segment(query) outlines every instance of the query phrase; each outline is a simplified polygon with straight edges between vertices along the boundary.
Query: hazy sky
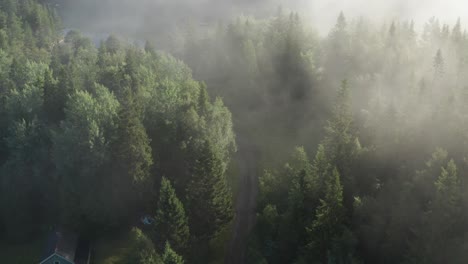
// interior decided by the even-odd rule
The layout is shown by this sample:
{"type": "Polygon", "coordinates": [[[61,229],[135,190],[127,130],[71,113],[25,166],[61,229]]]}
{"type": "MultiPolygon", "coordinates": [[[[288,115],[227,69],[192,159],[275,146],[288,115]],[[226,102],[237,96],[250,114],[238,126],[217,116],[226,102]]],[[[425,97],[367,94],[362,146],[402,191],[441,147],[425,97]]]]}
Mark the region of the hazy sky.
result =
{"type": "Polygon", "coordinates": [[[468,0],[338,0],[99,0],[67,0],[72,3],[65,21],[69,16],[71,21],[82,20],[100,29],[115,26],[119,27],[123,26],[137,28],[148,26],[145,19],[150,17],[159,24],[168,25],[187,17],[203,19],[223,19],[229,17],[229,14],[273,14],[279,5],[299,11],[305,17],[309,18],[320,32],[326,32],[334,23],[339,12],[343,11],[347,17],[364,16],[368,18],[389,21],[396,19],[414,19],[416,24],[420,26],[432,16],[437,16],[443,22],[453,24],[459,16],[466,26],[468,19],[468,0]]]}
{"type": "Polygon", "coordinates": [[[299,0],[301,5],[306,6],[311,13],[311,19],[318,24],[321,29],[328,27],[333,24],[336,18],[336,14],[341,10],[349,17],[358,16],[364,16],[373,19],[388,20],[399,19],[413,19],[420,25],[427,21],[430,17],[435,16],[440,18],[441,22],[454,23],[459,16],[464,22],[468,22],[468,1],[464,0],[321,0],[317,1],[313,0],[299,0]]]}

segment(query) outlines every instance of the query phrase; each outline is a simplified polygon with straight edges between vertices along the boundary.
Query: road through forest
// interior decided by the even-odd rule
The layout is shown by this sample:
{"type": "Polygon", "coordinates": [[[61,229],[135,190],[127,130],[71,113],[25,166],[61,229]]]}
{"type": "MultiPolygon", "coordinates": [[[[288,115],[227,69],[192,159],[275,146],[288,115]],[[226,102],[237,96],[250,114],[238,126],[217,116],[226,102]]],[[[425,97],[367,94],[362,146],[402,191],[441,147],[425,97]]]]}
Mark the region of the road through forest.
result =
{"type": "Polygon", "coordinates": [[[233,234],[228,246],[225,262],[227,264],[241,264],[246,263],[246,254],[248,237],[255,223],[258,188],[257,167],[258,153],[255,146],[241,140],[238,140],[237,162],[239,171],[239,190],[235,207],[236,216],[234,222],[233,234]]]}

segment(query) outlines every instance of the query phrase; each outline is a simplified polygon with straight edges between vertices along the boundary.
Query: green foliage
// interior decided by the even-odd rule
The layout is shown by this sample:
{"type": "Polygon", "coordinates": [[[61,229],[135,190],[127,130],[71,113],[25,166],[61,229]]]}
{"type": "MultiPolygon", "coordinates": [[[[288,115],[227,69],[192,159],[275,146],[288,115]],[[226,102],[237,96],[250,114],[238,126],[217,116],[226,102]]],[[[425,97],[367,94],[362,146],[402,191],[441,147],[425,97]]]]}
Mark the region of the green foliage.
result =
{"type": "Polygon", "coordinates": [[[308,188],[322,195],[324,190],[326,185],[325,182],[326,176],[331,172],[331,166],[326,156],[325,149],[323,145],[319,145],[317,151],[317,152],[312,164],[312,180],[306,183],[310,186],[308,188]]]}
{"type": "Polygon", "coordinates": [[[349,167],[349,163],[352,157],[355,145],[354,144],[352,125],[353,119],[350,102],[350,96],[347,81],[345,80],[338,91],[335,105],[332,116],[328,122],[326,128],[325,127],[327,133],[324,142],[325,151],[330,162],[336,164],[340,173],[344,174],[348,173],[349,167]]]}
{"type": "Polygon", "coordinates": [[[346,206],[350,209],[353,201],[352,193],[354,193],[357,187],[355,185],[355,177],[351,173],[352,165],[355,161],[360,151],[360,144],[358,139],[355,135],[355,129],[353,125],[353,114],[351,108],[351,100],[348,85],[346,80],[344,80],[336,96],[336,100],[332,114],[325,128],[326,133],[323,145],[326,157],[329,163],[335,165],[342,178],[345,193],[344,200],[346,206]]]}
{"type": "Polygon", "coordinates": [[[129,249],[127,255],[124,260],[121,261],[122,264],[132,263],[139,264],[158,264],[162,263],[160,257],[156,252],[153,244],[150,239],[146,237],[144,233],[138,228],[132,228],[130,235],[130,243],[131,245],[129,249]]]}
{"type": "Polygon", "coordinates": [[[463,249],[462,242],[465,236],[456,230],[461,230],[466,217],[461,210],[462,196],[459,179],[455,162],[451,160],[443,167],[441,167],[441,172],[434,184],[436,188],[435,189],[434,199],[422,220],[422,224],[416,231],[417,239],[411,245],[407,260],[408,263],[414,263],[418,261],[423,261],[426,263],[436,263],[444,259],[451,258],[457,263],[461,263],[459,257],[460,253],[463,249]]]}
{"type": "Polygon", "coordinates": [[[347,252],[339,249],[345,246],[344,242],[349,239],[347,232],[344,225],[345,215],[343,204],[343,188],[340,182],[340,176],[337,169],[335,168],[331,175],[327,176],[325,183],[325,196],[320,201],[320,205],[316,211],[316,218],[308,231],[310,238],[308,246],[312,251],[312,255],[319,259],[321,263],[349,263],[350,252],[347,252]]]}
{"type": "MultiPolygon", "coordinates": [[[[222,249],[234,216],[231,189],[226,179],[232,154],[237,150],[234,123],[243,154],[236,165],[246,160],[252,171],[266,171],[259,179],[257,212],[248,207],[247,219],[240,218],[233,237],[251,230],[250,223],[256,223],[248,244],[251,263],[357,263],[357,257],[366,263],[466,263],[467,233],[466,183],[468,134],[467,94],[468,40],[460,20],[453,26],[443,24],[435,17],[424,24],[421,34],[415,30],[415,22],[398,20],[379,26],[360,19],[347,18],[342,12],[328,35],[319,36],[295,13],[278,12],[276,16],[262,20],[242,17],[227,24],[201,30],[192,25],[184,39],[176,31],[173,40],[157,41],[159,49],[169,46],[182,61],[155,49],[149,42],[144,49],[112,34],[96,48],[90,39],[73,30],[61,38],[61,26],[52,7],[59,1],[1,0],[0,10],[0,231],[8,239],[27,240],[52,226],[64,226],[91,237],[99,237],[103,232],[127,227],[148,213],[155,215],[156,225],[151,236],[157,247],[139,229],[132,230],[132,244],[126,263],[183,263],[180,253],[191,262],[209,263],[222,249]],[[288,160],[287,148],[302,144],[288,160]],[[342,83],[332,104],[334,89],[342,79],[349,80],[342,83]],[[307,153],[316,149],[315,158],[310,163],[307,153]]],[[[239,197],[248,189],[241,185],[239,197]]],[[[255,200],[255,190],[246,197],[255,200]]]]}
{"type": "Polygon", "coordinates": [[[44,116],[48,123],[57,124],[64,119],[64,110],[66,98],[66,93],[61,89],[59,89],[58,82],[53,76],[52,72],[49,70],[44,73],[43,96],[43,102],[44,116]]]}
{"type": "Polygon", "coordinates": [[[14,123],[10,130],[9,136],[5,138],[6,144],[9,150],[9,157],[1,169],[2,180],[1,184],[2,188],[1,192],[2,196],[2,215],[7,216],[3,218],[3,223],[8,235],[9,239],[25,240],[38,230],[41,222],[37,222],[36,217],[41,215],[41,210],[45,210],[45,197],[41,197],[41,191],[48,191],[45,187],[48,180],[45,171],[47,152],[41,129],[40,124],[37,120],[27,122],[23,119],[14,123]]]}
{"type": "Polygon", "coordinates": [[[436,54],[434,58],[434,66],[433,64],[434,70],[434,77],[435,79],[442,78],[444,74],[445,69],[444,68],[444,59],[442,55],[442,53],[440,49],[438,49],[436,54]]]}
{"type": "Polygon", "coordinates": [[[164,252],[162,256],[162,263],[167,264],[183,264],[184,262],[183,258],[180,256],[173,250],[172,249],[169,243],[167,242],[165,245],[164,252]]]}
{"type": "Polygon", "coordinates": [[[167,242],[173,245],[178,252],[184,252],[188,245],[189,235],[188,219],[185,213],[183,205],[177,197],[175,192],[169,180],[163,177],[162,179],[161,186],[155,219],[155,223],[153,233],[153,241],[155,241],[159,249],[162,250],[167,242]]]}
{"type": "MultiPolygon", "coordinates": [[[[194,216],[197,209],[201,218],[208,216],[199,225],[196,221],[189,223],[200,231],[198,236],[207,248],[211,239],[220,234],[215,241],[224,245],[233,215],[232,195],[225,175],[232,155],[236,148],[231,114],[220,98],[212,99],[205,85],[193,79],[190,68],[182,62],[167,54],[159,52],[149,45],[144,50],[112,35],[97,48],[90,39],[77,31],[70,29],[62,39],[60,22],[53,8],[55,2],[30,0],[20,1],[0,0],[0,229],[0,233],[9,239],[26,240],[56,226],[61,226],[91,238],[99,238],[103,233],[125,228],[145,214],[153,212],[156,216],[156,247],[162,250],[167,240],[183,256],[193,251],[184,206],[194,216]],[[156,196],[160,198],[156,214],[153,208],[156,196]],[[174,188],[165,177],[159,190],[159,184],[163,175],[169,176],[174,188]],[[175,193],[184,199],[179,200],[175,193]]],[[[132,234],[132,252],[124,263],[161,263],[153,245],[140,230],[133,229],[132,234]]],[[[164,255],[165,263],[182,263],[182,259],[168,246],[164,255]]]]}
{"type": "Polygon", "coordinates": [[[149,173],[152,163],[150,141],[147,135],[144,127],[140,119],[139,108],[138,103],[130,90],[126,90],[126,96],[123,100],[119,114],[118,131],[116,137],[116,145],[113,149],[114,160],[119,171],[124,174],[124,177],[127,177],[132,181],[137,183],[148,181],[149,173]]]}
{"type": "Polygon", "coordinates": [[[206,242],[215,236],[217,232],[230,223],[233,217],[233,210],[231,194],[223,167],[223,163],[219,155],[215,150],[212,144],[209,141],[204,144],[193,165],[191,178],[187,188],[187,198],[189,217],[190,231],[193,237],[198,241],[202,241],[206,242]]]}
{"type": "Polygon", "coordinates": [[[104,86],[96,85],[96,93],[93,95],[85,91],[77,91],[68,99],[65,109],[65,119],[61,122],[60,127],[53,135],[53,160],[56,167],[57,175],[61,178],[62,208],[65,220],[74,226],[82,227],[88,225],[84,222],[99,223],[105,221],[102,215],[106,213],[100,209],[101,204],[97,203],[93,194],[99,193],[104,196],[105,194],[99,191],[105,183],[98,176],[111,157],[110,148],[111,136],[116,127],[119,104],[113,95],[104,86]]]}

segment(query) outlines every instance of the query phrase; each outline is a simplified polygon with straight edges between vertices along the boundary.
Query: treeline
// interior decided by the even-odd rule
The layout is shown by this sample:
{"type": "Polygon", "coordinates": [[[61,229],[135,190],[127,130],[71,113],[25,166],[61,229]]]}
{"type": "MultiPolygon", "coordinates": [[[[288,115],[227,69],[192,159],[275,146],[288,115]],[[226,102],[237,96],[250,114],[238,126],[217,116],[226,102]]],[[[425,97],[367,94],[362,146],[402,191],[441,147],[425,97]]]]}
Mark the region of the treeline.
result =
{"type": "Polygon", "coordinates": [[[1,236],[9,241],[27,241],[59,226],[73,230],[92,239],[115,230],[121,230],[138,223],[141,216],[150,215],[156,219],[155,223],[141,231],[134,229],[131,234],[136,247],[129,263],[182,263],[184,259],[191,263],[204,263],[212,257],[210,241],[217,240],[224,244],[233,215],[231,187],[228,183],[227,171],[231,155],[236,149],[231,114],[219,98],[213,100],[208,94],[205,84],[193,80],[190,69],[180,61],[166,54],[156,51],[149,43],[143,48],[130,45],[111,35],[96,48],[89,39],[74,31],[69,31],[64,38],[55,11],[32,0],[16,1],[2,0],[0,12],[0,139],[0,209],[1,236]]]}
{"type": "Polygon", "coordinates": [[[418,33],[414,21],[397,21],[381,24],[372,23],[364,18],[349,20],[341,13],[335,26],[325,37],[320,37],[295,13],[288,14],[280,9],[277,15],[267,20],[242,18],[207,33],[189,28],[181,50],[174,52],[183,58],[194,71],[196,78],[205,80],[213,93],[223,96],[232,111],[239,137],[246,137],[261,150],[262,159],[258,170],[266,169],[259,181],[260,185],[256,228],[249,244],[250,263],[444,263],[463,263],[466,258],[467,216],[466,146],[468,132],[466,100],[467,90],[468,35],[459,21],[454,25],[441,24],[436,18],[431,18],[418,33]],[[286,158],[292,145],[301,145],[290,158],[286,158]],[[289,161],[283,167],[276,165],[280,159],[289,161]]]}
{"type": "Polygon", "coordinates": [[[268,20],[256,20],[252,18],[240,17],[228,25],[218,24],[212,32],[189,26],[185,32],[186,38],[182,43],[176,42],[172,47],[183,47],[171,51],[186,62],[192,69],[196,78],[206,81],[211,92],[222,97],[233,113],[237,135],[252,144],[262,149],[263,160],[267,163],[278,161],[286,157],[280,153],[286,148],[303,143],[306,137],[316,144],[323,133],[316,127],[323,124],[329,112],[331,99],[334,95],[334,91],[323,90],[321,70],[318,66],[319,54],[319,37],[305,24],[297,13],[286,14],[281,8],[278,16],[268,20]]]}

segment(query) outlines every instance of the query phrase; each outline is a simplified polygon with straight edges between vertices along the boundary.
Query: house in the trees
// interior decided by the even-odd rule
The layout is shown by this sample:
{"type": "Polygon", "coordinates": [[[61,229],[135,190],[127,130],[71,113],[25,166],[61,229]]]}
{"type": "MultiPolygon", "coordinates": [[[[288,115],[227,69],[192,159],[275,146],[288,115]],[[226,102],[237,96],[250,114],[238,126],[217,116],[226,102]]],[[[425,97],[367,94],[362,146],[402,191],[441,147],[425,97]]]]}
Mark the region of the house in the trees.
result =
{"type": "Polygon", "coordinates": [[[51,233],[48,238],[45,252],[41,261],[39,264],[89,264],[91,255],[90,246],[89,241],[81,239],[75,234],[71,232],[61,231],[56,231],[51,233]]]}

